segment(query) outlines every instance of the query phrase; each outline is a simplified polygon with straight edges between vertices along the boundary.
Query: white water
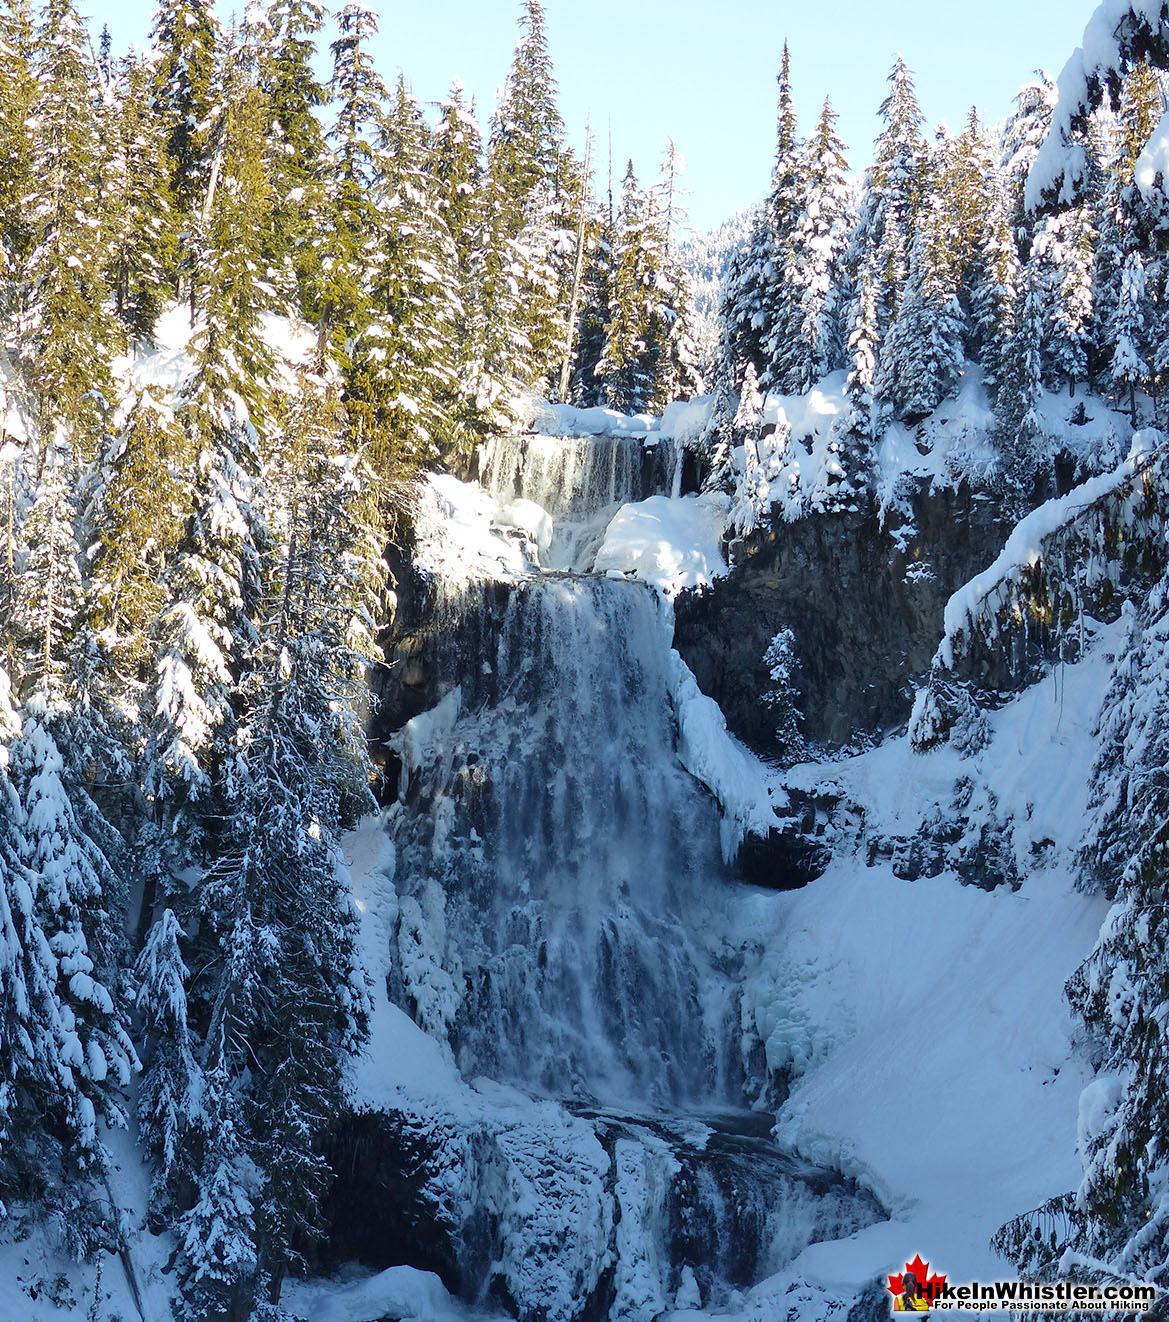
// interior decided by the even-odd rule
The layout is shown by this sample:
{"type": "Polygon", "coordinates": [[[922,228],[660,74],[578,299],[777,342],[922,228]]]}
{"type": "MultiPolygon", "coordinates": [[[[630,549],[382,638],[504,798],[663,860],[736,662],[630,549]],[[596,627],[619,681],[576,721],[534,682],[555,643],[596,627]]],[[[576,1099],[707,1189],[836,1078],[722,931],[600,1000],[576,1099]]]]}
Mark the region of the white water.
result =
{"type": "Polygon", "coordinates": [[[462,713],[447,736],[425,751],[425,764],[407,765],[409,799],[421,808],[423,843],[402,841],[409,885],[434,874],[448,897],[448,931],[458,932],[458,960],[476,974],[455,1022],[453,1040],[461,1067],[547,1093],[629,1104],[738,1103],[728,1061],[729,1024],[737,1014],[731,979],[715,973],[693,933],[702,933],[712,891],[725,883],[716,806],[676,761],[668,668],[669,627],[657,598],[640,583],[551,576],[516,586],[502,608],[471,598],[463,607],[487,653],[462,684],[462,713]],[[450,829],[440,842],[429,834],[429,821],[444,805],[454,805],[450,829]]]}
{"type": "Polygon", "coordinates": [[[555,437],[534,435],[497,437],[483,446],[479,454],[482,487],[501,505],[520,498],[537,504],[554,519],[553,542],[542,563],[543,569],[589,572],[603,538],[605,529],[621,505],[642,500],[658,491],[680,495],[682,471],[682,450],[671,441],[662,442],[656,450],[648,451],[640,439],[626,436],[555,437]]]}

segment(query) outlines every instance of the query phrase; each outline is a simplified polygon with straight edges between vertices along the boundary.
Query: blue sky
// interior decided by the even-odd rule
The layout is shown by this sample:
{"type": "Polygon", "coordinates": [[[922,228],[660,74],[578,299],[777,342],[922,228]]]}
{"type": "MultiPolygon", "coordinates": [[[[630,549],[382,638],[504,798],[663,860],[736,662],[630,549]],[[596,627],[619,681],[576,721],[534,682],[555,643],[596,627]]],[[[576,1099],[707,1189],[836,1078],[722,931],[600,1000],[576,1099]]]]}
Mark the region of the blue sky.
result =
{"type": "MultiPolygon", "coordinates": [[[[1006,115],[1014,93],[1038,66],[1057,74],[1081,36],[1096,0],[985,0],[959,11],[930,0],[622,0],[545,0],[550,45],[561,93],[561,109],[574,140],[583,145],[585,119],[591,118],[600,138],[597,189],[604,190],[609,133],[617,182],[630,155],[641,178],[655,175],[668,137],[673,136],[688,166],[683,181],[692,225],[707,229],[761,196],[766,191],[774,142],[775,76],[784,37],[790,42],[797,112],[803,129],[811,128],[826,93],[840,114],[838,128],[847,145],[849,164],[858,170],[867,165],[892,56],[899,50],[913,71],[926,121],[960,126],[971,104],[990,122],[1006,115]]],[[[510,0],[438,0],[393,4],[368,0],[380,15],[379,62],[388,81],[401,69],[422,100],[440,99],[456,74],[475,97],[485,121],[514,47],[519,6],[510,0]]],[[[116,49],[145,39],[153,6],[150,0],[81,0],[96,25],[109,22],[116,49]]],[[[233,6],[220,3],[221,16],[230,16],[233,6]]]]}

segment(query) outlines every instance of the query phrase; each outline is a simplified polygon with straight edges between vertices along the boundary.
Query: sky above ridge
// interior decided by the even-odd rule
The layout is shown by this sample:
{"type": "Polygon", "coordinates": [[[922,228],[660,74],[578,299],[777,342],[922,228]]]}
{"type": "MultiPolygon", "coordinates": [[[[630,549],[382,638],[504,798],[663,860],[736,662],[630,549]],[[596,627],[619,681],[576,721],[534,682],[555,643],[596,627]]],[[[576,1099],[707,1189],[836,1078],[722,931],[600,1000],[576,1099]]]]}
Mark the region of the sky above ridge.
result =
{"type": "MultiPolygon", "coordinates": [[[[595,178],[599,194],[606,190],[610,144],[616,189],[629,157],[643,181],[656,175],[667,140],[672,136],[687,166],[683,180],[691,226],[708,230],[762,196],[767,187],[775,133],[775,77],[785,37],[791,49],[794,98],[802,132],[811,129],[826,94],[832,101],[851,167],[859,172],[868,163],[892,59],[899,50],[912,68],[927,125],[960,126],[972,104],[989,123],[1006,117],[1015,91],[1041,67],[1056,75],[1080,39],[1096,0],[984,0],[962,11],[927,0],[880,3],[840,0],[817,4],[798,0],[545,0],[549,46],[560,89],[560,106],[572,140],[582,149],[586,122],[591,119],[597,138],[595,178]]],[[[510,0],[446,0],[428,4],[366,0],[381,19],[375,54],[387,82],[400,70],[422,101],[441,99],[456,76],[475,97],[481,121],[487,121],[514,48],[519,5],[510,0]]],[[[116,51],[147,40],[153,0],[80,0],[96,28],[108,23],[116,51]]],[[[235,5],[219,3],[220,17],[229,21],[235,5]]]]}

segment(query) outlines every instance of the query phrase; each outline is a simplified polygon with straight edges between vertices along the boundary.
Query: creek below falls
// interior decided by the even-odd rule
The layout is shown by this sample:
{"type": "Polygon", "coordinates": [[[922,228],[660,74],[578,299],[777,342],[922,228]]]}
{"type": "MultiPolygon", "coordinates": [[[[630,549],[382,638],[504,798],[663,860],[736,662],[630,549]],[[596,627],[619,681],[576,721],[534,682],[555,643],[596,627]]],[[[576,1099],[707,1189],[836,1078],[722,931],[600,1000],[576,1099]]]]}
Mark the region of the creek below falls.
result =
{"type": "Polygon", "coordinates": [[[511,581],[428,582],[426,636],[393,653],[380,722],[401,774],[385,821],[397,856],[386,993],[446,1050],[466,1087],[458,1098],[419,1097],[357,1111],[342,1129],[332,1156],[338,1175],[331,1253],[378,1269],[404,1262],[438,1272],[452,1293],[527,1322],[649,1322],[674,1306],[713,1308],[785,1266],[810,1243],[847,1235],[886,1216],[875,1198],[849,1181],[780,1150],[771,1138],[772,1115],[747,1104],[767,1092],[762,1062],[744,1049],[740,1002],[744,956],[722,934],[746,885],[722,855],[719,804],[680,764],[671,673],[672,607],[643,583],[588,573],[607,522],[623,502],[681,490],[682,455],[666,447],[655,453],[633,438],[520,438],[499,440],[481,463],[481,485],[498,501],[533,500],[554,520],[541,567],[511,581]],[[394,677],[409,667],[424,669],[428,711],[407,700],[394,677]]]}

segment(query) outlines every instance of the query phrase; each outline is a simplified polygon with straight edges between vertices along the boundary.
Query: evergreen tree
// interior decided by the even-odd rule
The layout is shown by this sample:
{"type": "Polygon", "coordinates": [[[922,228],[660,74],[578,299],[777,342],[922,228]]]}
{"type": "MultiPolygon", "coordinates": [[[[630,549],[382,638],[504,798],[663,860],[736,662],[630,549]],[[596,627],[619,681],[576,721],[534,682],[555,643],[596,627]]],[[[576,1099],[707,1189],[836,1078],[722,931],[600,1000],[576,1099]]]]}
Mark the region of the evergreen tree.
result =
{"type": "Polygon", "coordinates": [[[802,731],[803,717],[798,705],[799,693],[795,679],[798,664],[795,651],[795,636],[791,628],[782,628],[772,639],[764,654],[763,660],[772,685],[762,695],[762,702],[771,712],[776,722],[775,737],[781,765],[790,766],[804,759],[807,754],[807,747],[802,731]]]}
{"type": "Polygon", "coordinates": [[[324,373],[331,359],[344,375],[349,367],[353,344],[372,319],[371,273],[377,257],[378,218],[373,197],[374,173],[374,137],[388,95],[367,48],[377,29],[376,15],[364,5],[349,2],[337,16],[338,36],[331,46],[334,61],[331,91],[338,110],[330,138],[335,159],[325,219],[329,236],[323,247],[312,302],[318,333],[317,370],[324,373]]]}
{"type": "Polygon", "coordinates": [[[704,489],[730,491],[733,485],[733,453],[736,442],[734,426],[738,405],[734,379],[734,354],[728,333],[724,330],[720,349],[716,356],[710,389],[713,398],[707,421],[699,441],[699,451],[706,459],[707,471],[704,489]]]}
{"type": "Polygon", "coordinates": [[[1076,383],[1087,379],[1093,308],[1093,232],[1089,211],[1085,205],[1047,216],[1035,235],[1032,264],[1037,272],[1038,287],[1044,304],[1044,350],[1045,376],[1054,383],[1067,384],[1069,393],[1074,395],[1076,383]]]}
{"type": "Polygon", "coordinates": [[[186,231],[203,208],[210,176],[210,162],[207,139],[212,109],[218,34],[217,24],[208,0],[161,0],[151,35],[155,60],[151,80],[155,116],[164,136],[170,173],[170,192],[180,226],[186,231]]]}
{"type": "Polygon", "coordinates": [[[910,421],[924,417],[957,387],[964,360],[964,320],[954,284],[948,248],[949,228],[940,200],[934,196],[918,222],[910,262],[909,277],[900,309],[883,347],[877,381],[878,398],[902,417],[910,421]]]}
{"type": "Polygon", "coordinates": [[[455,341],[462,315],[456,254],[427,174],[429,143],[420,110],[400,78],[395,99],[380,129],[374,192],[379,235],[378,252],[371,274],[371,316],[350,354],[346,401],[350,424],[368,443],[370,460],[381,474],[392,478],[407,463],[430,459],[456,448],[451,409],[457,391],[455,341]]]}
{"type": "Polygon", "coordinates": [[[521,31],[499,106],[493,115],[487,148],[489,225],[482,244],[483,256],[478,279],[479,327],[486,394],[500,396],[518,387],[548,387],[556,371],[564,338],[563,318],[575,251],[572,233],[582,189],[579,170],[566,148],[540,0],[525,0],[520,21],[521,31]],[[515,362],[510,371],[504,366],[509,355],[515,362]]]}
{"type": "Polygon", "coordinates": [[[196,1045],[189,1024],[187,984],[189,972],[182,958],[183,930],[173,910],[166,907],[151,928],[136,965],[137,1004],[147,1023],[148,1048],[138,1107],[142,1136],[154,1160],[150,1204],[155,1215],[169,1220],[192,1197],[195,1172],[191,1165],[190,1136],[207,1132],[209,1120],[204,1110],[204,1079],[196,1058],[196,1045]]]}
{"type": "Polygon", "coordinates": [[[474,106],[464,100],[462,84],[456,79],[447,98],[439,107],[440,115],[433,137],[430,172],[435,182],[437,203],[455,250],[461,290],[465,296],[483,223],[483,153],[481,133],[474,112],[474,106]]]}
{"type": "Polygon", "coordinates": [[[607,334],[595,375],[603,384],[603,396],[609,407],[631,412],[647,411],[654,393],[657,358],[662,348],[659,314],[660,235],[651,202],[640,188],[630,160],[623,182],[621,207],[619,213],[607,334]]]}
{"type": "Polygon", "coordinates": [[[34,103],[38,95],[38,84],[32,69],[34,39],[32,21],[26,5],[13,2],[0,11],[0,312],[5,342],[11,355],[16,343],[14,319],[19,310],[22,293],[21,280],[30,241],[26,198],[32,185],[33,134],[31,128],[34,103]]]}
{"type": "Polygon", "coordinates": [[[1149,311],[1146,295],[1145,267],[1139,252],[1133,251],[1127,255],[1122,269],[1119,295],[1111,326],[1112,357],[1110,367],[1110,378],[1119,396],[1127,393],[1132,425],[1137,426],[1136,391],[1150,374],[1148,361],[1149,311]]]}
{"type": "Polygon", "coordinates": [[[19,317],[17,355],[40,433],[46,442],[60,425],[87,458],[94,453],[114,391],[109,364],[119,342],[118,328],[108,310],[97,181],[99,153],[94,91],[95,71],[89,59],[84,29],[71,0],[51,0],[45,9],[32,64],[38,90],[31,112],[38,129],[30,159],[31,181],[24,201],[28,230],[28,252],[22,273],[23,306],[19,317]]]}
{"type": "Polygon", "coordinates": [[[170,195],[170,170],[150,93],[151,67],[141,59],[126,59],[120,67],[115,85],[117,97],[113,110],[117,127],[109,185],[109,236],[107,279],[114,296],[116,310],[132,339],[149,339],[170,290],[170,282],[177,259],[176,225],[170,195]]]}
{"type": "Polygon", "coordinates": [[[876,302],[878,336],[883,339],[899,307],[909,268],[909,255],[915,238],[917,214],[926,189],[928,149],[920,128],[923,122],[911,75],[900,54],[888,79],[892,89],[879,110],[884,125],[874,144],[874,162],[866,174],[861,210],[850,253],[850,265],[855,271],[869,271],[876,302]]]}
{"type": "Polygon", "coordinates": [[[783,314],[772,328],[765,346],[772,379],[784,393],[801,394],[838,365],[842,357],[838,302],[842,260],[847,244],[851,212],[843,146],[833,128],[837,117],[826,99],[818,125],[800,160],[800,208],[787,239],[783,282],[783,314]]]}
{"type": "Polygon", "coordinates": [[[866,486],[874,458],[873,451],[878,438],[875,389],[878,339],[877,323],[876,280],[868,271],[862,274],[855,321],[848,338],[849,367],[845,388],[848,410],[838,444],[838,461],[842,469],[839,497],[851,506],[866,486]]]}
{"type": "Polygon", "coordinates": [[[1042,306],[1037,282],[1028,270],[1022,303],[1002,356],[1003,369],[995,406],[996,421],[995,434],[1006,476],[1012,490],[1026,497],[1044,499],[1049,494],[1053,479],[1052,462],[1038,410],[1042,394],[1041,344],[1043,331],[1042,306]]]}
{"type": "Polygon", "coordinates": [[[329,168],[327,144],[317,111],[329,98],[314,71],[315,39],[322,29],[326,10],[318,0],[269,0],[264,10],[254,18],[254,32],[249,34],[249,57],[269,120],[265,155],[273,196],[267,264],[275,275],[288,283],[300,310],[310,318],[315,310],[314,293],[319,278],[323,251],[329,242],[325,189],[329,168]]]}
{"type": "Polygon", "coordinates": [[[0,1200],[20,1200],[42,1210],[46,1204],[73,1218],[73,1242],[84,1251],[100,1240],[100,1214],[93,1204],[94,1182],[105,1172],[107,1161],[98,1123],[121,1123],[120,1091],[127,1084],[136,1058],[125,1031],[123,1012],[106,978],[112,969],[100,966],[104,919],[103,862],[80,826],[65,789],[63,761],[46,727],[43,699],[31,703],[24,721],[14,712],[8,675],[0,670],[0,1019],[0,1112],[4,1140],[0,1147],[0,1200]]]}
{"type": "Polygon", "coordinates": [[[790,54],[785,41],[778,76],[777,140],[769,194],[756,220],[748,244],[736,254],[727,283],[727,291],[722,313],[738,361],[753,363],[764,384],[771,384],[776,377],[768,347],[783,343],[792,331],[793,301],[785,295],[784,273],[787,267],[789,240],[802,208],[801,145],[798,138],[790,78],[790,54]]]}
{"type": "MultiPolygon", "coordinates": [[[[1035,223],[1028,216],[1024,194],[1028,173],[1049,130],[1057,94],[1054,82],[1044,70],[1037,70],[1035,80],[1024,84],[1014,96],[1014,107],[1003,128],[999,163],[1007,195],[1007,210],[1012,230],[1029,243],[1035,223]]],[[[1030,255],[1025,249],[1023,257],[1030,255]]]]}

